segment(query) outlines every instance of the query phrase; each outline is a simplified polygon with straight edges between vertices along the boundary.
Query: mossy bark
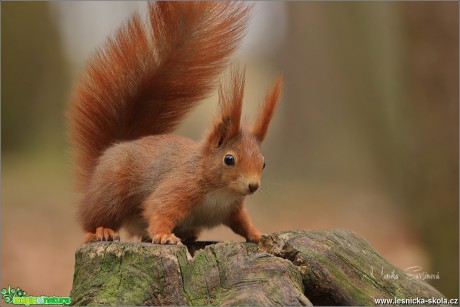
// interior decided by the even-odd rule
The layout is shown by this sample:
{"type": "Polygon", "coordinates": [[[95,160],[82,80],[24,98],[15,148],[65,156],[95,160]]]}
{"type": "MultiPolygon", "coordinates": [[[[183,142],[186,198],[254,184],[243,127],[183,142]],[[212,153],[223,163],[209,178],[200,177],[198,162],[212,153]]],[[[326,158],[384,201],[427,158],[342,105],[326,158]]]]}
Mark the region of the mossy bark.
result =
{"type": "Polygon", "coordinates": [[[303,280],[304,292],[314,305],[377,305],[374,299],[385,298],[411,299],[420,298],[427,299],[434,298],[438,299],[444,297],[441,293],[425,282],[413,276],[407,274],[400,269],[392,265],[378,254],[367,242],[352,232],[340,230],[332,231],[313,231],[309,232],[299,231],[276,233],[264,236],[259,246],[259,250],[290,260],[301,272],[303,280]]]}
{"type": "Polygon", "coordinates": [[[263,237],[259,245],[248,243],[192,243],[187,246],[166,246],[144,243],[128,243],[100,242],[82,245],[76,253],[74,281],[71,296],[73,305],[290,305],[376,305],[374,298],[441,298],[441,294],[425,282],[412,278],[390,264],[380,256],[362,239],[348,231],[298,231],[269,234],[263,237]],[[391,274],[389,278],[381,272],[391,274]]]}

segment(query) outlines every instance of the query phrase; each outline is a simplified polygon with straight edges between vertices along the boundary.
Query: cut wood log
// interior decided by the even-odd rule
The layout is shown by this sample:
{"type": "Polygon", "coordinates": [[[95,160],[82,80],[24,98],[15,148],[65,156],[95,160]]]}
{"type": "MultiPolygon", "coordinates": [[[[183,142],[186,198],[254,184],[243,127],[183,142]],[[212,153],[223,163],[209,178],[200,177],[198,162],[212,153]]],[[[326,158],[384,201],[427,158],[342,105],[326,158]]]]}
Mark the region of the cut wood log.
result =
{"type": "Polygon", "coordinates": [[[191,242],[184,246],[174,246],[143,243],[98,242],[82,245],[76,252],[75,274],[71,296],[73,305],[260,305],[304,305],[376,305],[375,299],[443,298],[442,294],[425,282],[410,276],[390,264],[373,250],[366,241],[349,231],[334,230],[330,231],[291,231],[264,235],[259,245],[248,243],[191,242]]]}

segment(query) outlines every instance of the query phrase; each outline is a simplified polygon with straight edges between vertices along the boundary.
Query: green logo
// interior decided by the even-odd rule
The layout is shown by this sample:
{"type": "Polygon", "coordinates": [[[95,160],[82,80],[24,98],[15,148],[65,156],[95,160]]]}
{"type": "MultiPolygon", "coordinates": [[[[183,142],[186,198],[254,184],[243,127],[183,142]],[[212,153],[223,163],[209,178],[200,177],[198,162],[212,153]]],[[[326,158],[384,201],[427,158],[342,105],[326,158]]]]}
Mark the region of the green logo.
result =
{"type": "Polygon", "coordinates": [[[46,296],[26,296],[27,292],[19,288],[12,288],[8,285],[8,289],[4,288],[0,291],[5,302],[8,303],[18,305],[26,305],[26,306],[39,304],[40,305],[70,305],[71,301],[70,297],[66,297],[54,296],[50,297],[46,296]]]}

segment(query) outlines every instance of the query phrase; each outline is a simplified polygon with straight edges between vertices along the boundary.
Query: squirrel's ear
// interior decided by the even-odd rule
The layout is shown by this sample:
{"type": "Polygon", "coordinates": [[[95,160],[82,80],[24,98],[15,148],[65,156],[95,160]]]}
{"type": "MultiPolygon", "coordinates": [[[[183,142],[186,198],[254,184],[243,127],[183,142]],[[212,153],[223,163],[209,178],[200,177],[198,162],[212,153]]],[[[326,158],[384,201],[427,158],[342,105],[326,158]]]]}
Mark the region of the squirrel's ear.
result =
{"type": "Polygon", "coordinates": [[[264,141],[268,128],[270,122],[279,101],[280,96],[283,86],[283,76],[279,75],[271,89],[268,91],[263,103],[262,108],[260,109],[258,117],[252,128],[252,132],[260,143],[264,141]]]}
{"type": "Polygon", "coordinates": [[[241,123],[242,103],[243,99],[245,78],[244,71],[240,73],[238,66],[234,66],[231,71],[231,81],[226,86],[221,83],[218,90],[219,100],[219,113],[208,137],[208,143],[213,147],[219,147],[226,142],[231,139],[239,133],[241,129],[241,123]]]}

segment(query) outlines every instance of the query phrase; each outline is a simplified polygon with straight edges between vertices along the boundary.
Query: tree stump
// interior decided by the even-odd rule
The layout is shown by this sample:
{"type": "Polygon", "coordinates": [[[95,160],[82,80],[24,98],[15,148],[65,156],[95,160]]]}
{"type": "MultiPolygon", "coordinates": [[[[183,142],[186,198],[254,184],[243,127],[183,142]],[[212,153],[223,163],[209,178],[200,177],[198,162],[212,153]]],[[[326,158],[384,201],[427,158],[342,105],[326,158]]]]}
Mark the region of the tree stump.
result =
{"type": "Polygon", "coordinates": [[[195,242],[182,246],[159,245],[146,243],[98,242],[83,245],[77,250],[73,288],[71,292],[72,304],[77,305],[272,305],[377,305],[374,299],[443,298],[442,294],[425,282],[410,276],[390,264],[372,249],[366,241],[350,231],[335,230],[331,231],[291,231],[264,235],[259,245],[251,243],[235,243],[195,242]]]}

